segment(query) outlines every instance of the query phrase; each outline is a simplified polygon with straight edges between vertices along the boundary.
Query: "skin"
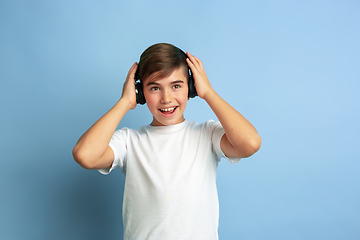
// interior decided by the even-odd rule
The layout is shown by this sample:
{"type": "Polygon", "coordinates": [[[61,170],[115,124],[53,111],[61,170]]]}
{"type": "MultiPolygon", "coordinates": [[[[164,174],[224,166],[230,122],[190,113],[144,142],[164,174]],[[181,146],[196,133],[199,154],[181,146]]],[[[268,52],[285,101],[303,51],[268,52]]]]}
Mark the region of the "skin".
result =
{"type": "MultiPolygon", "coordinates": [[[[199,97],[205,100],[216,115],[223,127],[225,131],[220,144],[222,150],[226,156],[233,158],[243,158],[248,157],[255,153],[260,147],[261,143],[261,139],[253,125],[235,109],[219,96],[212,87],[204,69],[203,64],[199,59],[187,52],[187,63],[191,69],[194,78],[197,91],[199,97]]],[[[89,169],[94,169],[107,168],[111,166],[114,158],[113,150],[108,145],[115,130],[126,113],[137,106],[136,100],[134,75],[138,66],[135,62],[130,69],[123,87],[122,95],[119,101],[81,136],[73,150],[74,159],[83,167],[89,169]]],[[[153,116],[153,120],[151,125],[156,126],[171,125],[180,123],[185,120],[183,115],[188,99],[188,87],[184,69],[180,68],[174,70],[171,75],[162,79],[150,80],[151,76],[144,81],[144,93],[149,110],[153,116]],[[175,108],[175,112],[161,112],[160,109],[175,108]]]]}
{"type": "Polygon", "coordinates": [[[184,73],[186,72],[183,67],[173,71],[171,75],[162,79],[158,79],[154,81],[148,80],[144,81],[144,85],[143,89],[148,108],[153,116],[152,126],[164,126],[177,124],[183,122],[185,119],[183,115],[187,104],[188,98],[188,92],[187,77],[184,73]],[[173,111],[169,111],[170,109],[174,109],[173,111]]]}
{"type": "Polygon", "coordinates": [[[200,98],[204,99],[213,111],[222,125],[225,131],[220,144],[222,150],[226,156],[233,158],[244,158],[252,155],[259,150],[261,143],[261,139],[253,125],[235,109],[217,94],[212,87],[204,69],[202,61],[196,57],[187,52],[188,57],[187,62],[193,74],[198,95],[200,98]]]}

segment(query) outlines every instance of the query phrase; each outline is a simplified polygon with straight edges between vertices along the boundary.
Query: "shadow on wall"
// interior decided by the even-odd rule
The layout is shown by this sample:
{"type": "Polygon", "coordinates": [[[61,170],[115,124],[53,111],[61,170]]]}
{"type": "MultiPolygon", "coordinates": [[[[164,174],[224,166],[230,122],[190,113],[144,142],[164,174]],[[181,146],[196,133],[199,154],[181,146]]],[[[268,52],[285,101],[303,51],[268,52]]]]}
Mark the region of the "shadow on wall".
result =
{"type": "Polygon", "coordinates": [[[59,239],[122,239],[123,233],[122,210],[123,189],[125,179],[120,170],[113,171],[110,175],[105,176],[94,170],[85,170],[79,167],[76,174],[71,174],[59,189],[59,198],[62,199],[59,203],[57,213],[62,222],[63,228],[55,224],[52,233],[58,233],[59,239]]]}
{"type": "Polygon", "coordinates": [[[29,164],[9,170],[11,174],[4,185],[6,187],[1,198],[0,239],[44,239],[61,240],[65,239],[72,240],[85,239],[89,240],[108,239],[122,239],[123,233],[122,210],[123,189],[125,178],[120,169],[116,169],[109,175],[105,176],[94,170],[86,170],[77,165],[67,154],[66,158],[60,154],[52,159],[30,157],[26,159],[29,164]]]}
{"type": "Polygon", "coordinates": [[[22,140],[18,144],[13,144],[15,138],[19,138],[20,134],[12,134],[6,141],[10,147],[3,155],[4,161],[0,184],[2,194],[0,198],[0,239],[31,239],[72,240],[85,239],[89,240],[108,239],[123,239],[122,204],[125,177],[120,169],[115,169],[110,175],[102,175],[96,170],[85,170],[74,161],[71,152],[82,131],[84,123],[71,125],[67,119],[73,119],[78,116],[67,116],[64,112],[61,123],[53,121],[49,127],[40,127],[22,126],[18,129],[26,129],[22,140]]]}
{"type": "Polygon", "coordinates": [[[58,169],[52,172],[50,171],[45,174],[32,173],[28,172],[26,178],[30,180],[25,184],[30,189],[22,194],[27,199],[21,199],[21,206],[18,207],[17,212],[22,213],[13,219],[23,228],[21,232],[17,229],[12,229],[8,234],[18,239],[44,239],[61,240],[65,239],[72,240],[85,239],[89,240],[108,239],[122,239],[123,235],[122,206],[123,190],[125,178],[120,169],[116,169],[109,175],[105,176],[101,174],[96,170],[87,170],[83,169],[79,166],[74,166],[75,162],[69,162],[67,158],[67,163],[64,169],[58,169]]]}

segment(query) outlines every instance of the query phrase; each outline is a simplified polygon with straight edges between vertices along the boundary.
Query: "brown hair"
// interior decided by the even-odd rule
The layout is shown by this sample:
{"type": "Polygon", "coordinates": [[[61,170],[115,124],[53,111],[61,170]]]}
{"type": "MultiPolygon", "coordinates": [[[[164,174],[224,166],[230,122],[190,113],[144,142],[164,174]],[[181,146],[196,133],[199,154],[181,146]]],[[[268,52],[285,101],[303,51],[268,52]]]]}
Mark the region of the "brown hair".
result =
{"type": "Polygon", "coordinates": [[[175,70],[183,67],[186,72],[185,75],[189,76],[189,70],[186,60],[187,56],[182,50],[175,46],[167,43],[159,43],[151,46],[144,51],[140,57],[138,68],[138,76],[142,82],[151,76],[152,79],[160,79],[169,76],[175,70]]]}

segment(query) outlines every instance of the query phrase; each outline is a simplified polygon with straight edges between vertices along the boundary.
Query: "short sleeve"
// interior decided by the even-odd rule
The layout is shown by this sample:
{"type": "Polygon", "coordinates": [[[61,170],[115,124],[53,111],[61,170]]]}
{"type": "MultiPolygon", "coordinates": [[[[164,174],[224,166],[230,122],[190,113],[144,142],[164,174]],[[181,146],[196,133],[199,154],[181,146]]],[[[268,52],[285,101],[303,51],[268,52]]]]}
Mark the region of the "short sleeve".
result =
{"type": "Polygon", "coordinates": [[[126,156],[127,150],[126,143],[128,132],[128,128],[124,128],[119,130],[115,131],[110,141],[109,145],[112,150],[114,154],[114,160],[111,167],[109,168],[102,169],[98,169],[99,172],[103,174],[108,174],[114,169],[118,167],[125,173],[126,171],[126,156]]]}
{"type": "Polygon", "coordinates": [[[236,163],[240,161],[242,159],[240,158],[230,158],[226,156],[222,150],[220,145],[221,141],[222,138],[225,133],[225,132],[220,122],[216,122],[212,120],[206,122],[212,125],[212,139],[213,147],[214,151],[217,156],[222,157],[226,159],[230,162],[232,163],[236,163]]]}

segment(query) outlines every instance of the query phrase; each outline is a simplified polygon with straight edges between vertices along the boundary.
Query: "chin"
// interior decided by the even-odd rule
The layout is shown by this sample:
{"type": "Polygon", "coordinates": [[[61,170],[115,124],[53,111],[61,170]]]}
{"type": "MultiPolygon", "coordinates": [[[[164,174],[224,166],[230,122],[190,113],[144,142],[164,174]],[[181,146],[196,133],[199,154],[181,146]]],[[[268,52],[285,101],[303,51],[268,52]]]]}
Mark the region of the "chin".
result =
{"type": "Polygon", "coordinates": [[[159,120],[155,118],[153,120],[151,124],[153,126],[169,126],[178,124],[184,121],[185,120],[183,117],[181,118],[175,120],[175,119],[164,120],[162,119],[159,120]]]}

